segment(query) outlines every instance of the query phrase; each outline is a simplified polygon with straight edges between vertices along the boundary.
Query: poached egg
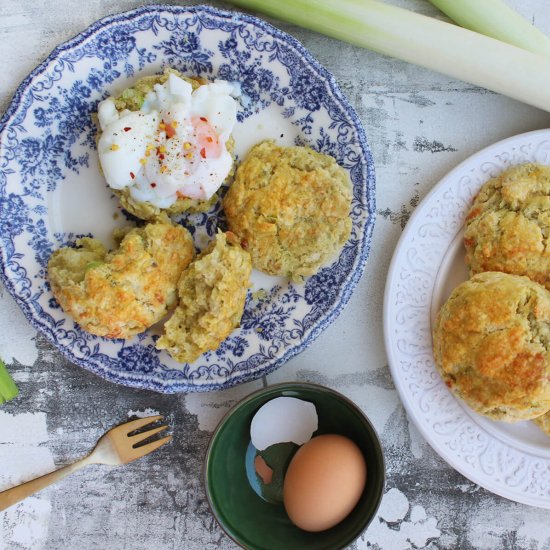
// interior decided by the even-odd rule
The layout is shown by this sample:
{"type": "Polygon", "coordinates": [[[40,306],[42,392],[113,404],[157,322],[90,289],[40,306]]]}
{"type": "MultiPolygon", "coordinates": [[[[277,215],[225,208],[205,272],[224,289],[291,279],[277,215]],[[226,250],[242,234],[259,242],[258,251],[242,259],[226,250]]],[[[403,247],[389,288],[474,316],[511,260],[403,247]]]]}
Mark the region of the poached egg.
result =
{"type": "Polygon", "coordinates": [[[98,106],[98,117],[102,133],[98,143],[98,155],[108,186],[119,191],[127,186],[134,201],[148,202],[160,208],[168,208],[180,198],[207,200],[211,198],[231,171],[233,160],[227,148],[227,142],[236,123],[237,106],[235,99],[241,93],[237,85],[219,80],[201,86],[194,91],[190,83],[171,72],[165,84],[156,84],[146,97],[139,111],[117,111],[113,98],[104,99],[98,106]]]}

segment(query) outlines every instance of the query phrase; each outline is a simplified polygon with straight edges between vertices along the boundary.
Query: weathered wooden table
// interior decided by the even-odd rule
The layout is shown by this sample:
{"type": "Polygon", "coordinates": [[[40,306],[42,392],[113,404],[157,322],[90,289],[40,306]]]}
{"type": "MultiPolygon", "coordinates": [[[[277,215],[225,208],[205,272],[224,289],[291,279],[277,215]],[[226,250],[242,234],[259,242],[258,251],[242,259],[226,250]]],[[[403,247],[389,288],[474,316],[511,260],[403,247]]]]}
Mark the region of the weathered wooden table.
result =
{"type": "MultiPolygon", "coordinates": [[[[134,414],[142,415],[152,411],[166,415],[173,428],[174,441],[155,454],[122,468],[90,467],[0,514],[0,549],[176,549],[216,549],[236,546],[220,530],[209,511],[201,482],[202,462],[209,439],[219,419],[242,397],[263,385],[292,380],[310,381],[333,387],[357,402],[370,417],[381,436],[387,456],[387,491],[377,518],[353,547],[395,550],[414,548],[542,549],[550,547],[548,511],[511,502],[477,486],[449,467],[431,448],[408,419],[392,382],[383,343],[382,312],[384,284],[393,249],[412,211],[437,181],[458,163],[485,146],[511,135],[550,126],[550,115],[488,91],[272,19],[272,23],[298,38],[335,76],[363,122],[376,163],[377,217],[372,246],[364,275],[344,313],[306,350],[268,377],[218,393],[165,395],[117,386],[67,362],[60,353],[32,329],[8,293],[0,287],[0,353],[21,389],[20,397],[0,408],[0,489],[71,462],[87,453],[104,430],[134,414]]],[[[0,7],[0,112],[6,109],[19,82],[57,45],[103,16],[139,6],[135,0],[42,2],[29,0],[2,0],[0,7]]],[[[510,4],[550,35],[550,11],[545,0],[507,0],[510,4]]],[[[424,0],[395,0],[395,4],[434,16],[437,10],[424,0]]],[[[232,8],[218,1],[217,7],[232,8]]]]}

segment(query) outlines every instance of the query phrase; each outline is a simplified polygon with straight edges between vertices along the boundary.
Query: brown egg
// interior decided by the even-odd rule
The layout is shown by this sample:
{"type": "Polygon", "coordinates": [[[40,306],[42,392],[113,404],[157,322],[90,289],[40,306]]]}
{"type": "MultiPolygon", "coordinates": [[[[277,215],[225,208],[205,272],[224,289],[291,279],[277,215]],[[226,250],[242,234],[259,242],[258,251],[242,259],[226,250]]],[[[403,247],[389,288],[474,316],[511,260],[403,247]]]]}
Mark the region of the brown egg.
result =
{"type": "Polygon", "coordinates": [[[314,532],[326,530],[341,522],[353,509],[359,500],[364,489],[367,475],[365,459],[357,445],[348,438],[338,435],[322,435],[313,438],[298,450],[290,462],[285,478],[283,492],[285,509],[291,521],[303,530],[314,532]]]}

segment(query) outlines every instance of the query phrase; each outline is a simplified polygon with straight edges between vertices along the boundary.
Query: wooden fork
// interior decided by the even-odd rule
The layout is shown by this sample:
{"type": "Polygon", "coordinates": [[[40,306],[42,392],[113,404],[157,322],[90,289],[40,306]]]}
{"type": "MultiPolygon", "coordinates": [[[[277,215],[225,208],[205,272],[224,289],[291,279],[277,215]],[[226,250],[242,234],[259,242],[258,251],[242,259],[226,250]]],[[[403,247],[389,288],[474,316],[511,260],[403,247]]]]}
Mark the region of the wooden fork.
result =
{"type": "Polygon", "coordinates": [[[37,478],[4,491],[0,493],[0,511],[4,510],[14,504],[85,466],[92,464],[99,464],[116,465],[125,464],[148,454],[168,442],[172,436],[167,436],[142,445],[140,443],[152,436],[168,428],[165,424],[158,427],[146,429],[156,422],[162,420],[163,416],[157,415],[130,421],[111,429],[100,438],[92,452],[86,457],[77,462],[37,478]],[[135,431],[148,429],[139,433],[135,431]]]}

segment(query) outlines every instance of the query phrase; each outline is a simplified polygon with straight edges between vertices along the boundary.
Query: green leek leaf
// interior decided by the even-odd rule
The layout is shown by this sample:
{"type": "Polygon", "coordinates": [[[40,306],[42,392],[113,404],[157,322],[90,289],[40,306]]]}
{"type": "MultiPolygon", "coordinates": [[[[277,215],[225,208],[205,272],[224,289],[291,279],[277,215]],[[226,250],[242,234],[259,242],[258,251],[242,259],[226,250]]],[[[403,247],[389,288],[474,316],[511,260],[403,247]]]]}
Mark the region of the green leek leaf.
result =
{"type": "Polygon", "coordinates": [[[0,404],[12,399],[18,395],[19,391],[15,383],[9,374],[5,366],[4,362],[0,359],[0,404]]]}
{"type": "Polygon", "coordinates": [[[550,38],[521,16],[501,0],[429,0],[450,18],[461,26],[541,55],[550,57],[550,38]]]}

